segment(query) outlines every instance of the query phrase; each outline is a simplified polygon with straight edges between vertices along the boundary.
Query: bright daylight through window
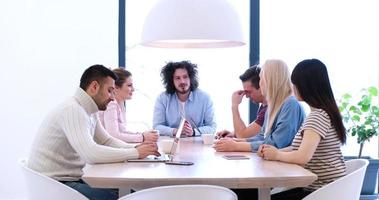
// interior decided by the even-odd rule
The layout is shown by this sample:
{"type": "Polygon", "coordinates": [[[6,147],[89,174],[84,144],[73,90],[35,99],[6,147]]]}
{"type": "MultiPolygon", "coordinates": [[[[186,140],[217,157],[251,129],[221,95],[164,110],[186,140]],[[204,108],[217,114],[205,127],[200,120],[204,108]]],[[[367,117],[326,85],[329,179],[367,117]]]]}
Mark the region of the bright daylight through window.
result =
{"type": "MultiPolygon", "coordinates": [[[[238,76],[243,73],[249,65],[249,46],[245,45],[240,47],[208,49],[166,49],[143,47],[138,44],[140,38],[144,20],[149,11],[156,1],[151,1],[150,5],[136,0],[134,1],[126,1],[126,69],[130,70],[133,75],[133,79],[136,90],[132,101],[127,102],[127,119],[129,128],[152,128],[152,113],[155,100],[158,94],[164,90],[161,82],[160,71],[165,64],[170,61],[177,61],[188,60],[198,65],[199,83],[199,87],[210,95],[214,103],[216,120],[219,129],[232,129],[231,98],[232,91],[243,88],[238,76]]],[[[249,1],[228,1],[237,11],[242,24],[244,39],[247,43],[249,35],[249,1]]],[[[248,99],[244,99],[245,103],[241,105],[242,115],[248,121],[248,99]]]]}
{"type": "MultiPolygon", "coordinates": [[[[285,61],[291,69],[300,61],[307,58],[317,58],[321,60],[327,65],[335,94],[337,100],[344,92],[356,93],[362,88],[370,86],[378,86],[379,50],[379,28],[377,24],[379,3],[375,0],[359,1],[349,1],[337,0],[333,1],[321,0],[304,1],[300,0],[279,1],[273,0],[260,1],[260,63],[269,58],[279,58],[285,61]]],[[[238,77],[249,65],[249,49],[246,45],[241,47],[220,49],[157,49],[138,46],[144,20],[148,12],[156,1],[150,1],[149,5],[143,2],[134,0],[126,2],[126,68],[133,73],[133,77],[137,90],[133,100],[127,103],[127,116],[134,116],[129,121],[136,129],[143,124],[144,128],[151,128],[152,112],[156,96],[163,90],[159,73],[162,66],[169,61],[189,60],[194,63],[198,64],[200,87],[209,93],[214,100],[218,130],[225,129],[232,129],[230,98],[233,91],[242,87],[238,77]]],[[[249,0],[230,1],[240,15],[244,36],[247,43],[249,35],[249,0]]],[[[376,136],[365,148],[364,155],[378,156],[378,140],[376,136]]],[[[359,148],[354,138],[349,138],[347,147],[343,147],[346,154],[355,155],[359,148]]],[[[240,109],[246,122],[248,119],[248,102],[246,98],[240,109]]]]}

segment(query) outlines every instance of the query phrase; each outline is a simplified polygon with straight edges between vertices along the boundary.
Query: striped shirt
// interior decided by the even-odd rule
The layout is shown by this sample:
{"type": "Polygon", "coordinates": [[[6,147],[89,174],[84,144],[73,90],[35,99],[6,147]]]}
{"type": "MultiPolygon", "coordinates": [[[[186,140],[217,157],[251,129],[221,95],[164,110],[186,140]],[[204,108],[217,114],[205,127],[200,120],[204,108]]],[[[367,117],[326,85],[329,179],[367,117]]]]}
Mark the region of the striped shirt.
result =
{"type": "Polygon", "coordinates": [[[312,191],[316,190],[329,183],[337,179],[346,175],[346,168],[342,154],[340,149],[341,143],[338,137],[336,130],[332,127],[330,119],[328,115],[324,110],[320,109],[313,109],[306,119],[304,123],[299,130],[294,139],[292,143],[293,150],[298,150],[300,146],[303,136],[304,130],[311,130],[315,132],[320,135],[321,139],[315,151],[313,156],[309,162],[304,167],[317,175],[318,179],[310,185],[305,188],[312,191]]]}

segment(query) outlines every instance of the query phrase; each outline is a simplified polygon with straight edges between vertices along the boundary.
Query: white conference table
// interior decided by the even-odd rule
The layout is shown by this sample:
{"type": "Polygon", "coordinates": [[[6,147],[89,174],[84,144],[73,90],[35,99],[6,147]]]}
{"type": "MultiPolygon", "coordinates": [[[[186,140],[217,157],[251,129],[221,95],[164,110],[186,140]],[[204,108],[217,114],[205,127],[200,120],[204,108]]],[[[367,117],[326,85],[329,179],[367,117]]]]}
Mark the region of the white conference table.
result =
{"type": "Polygon", "coordinates": [[[193,137],[191,138],[181,138],[179,144],[178,151],[173,160],[188,161],[195,163],[190,166],[168,165],[159,162],[141,163],[130,162],[107,164],[101,164],[91,165],[87,167],[82,178],[87,183],[93,187],[108,188],[118,188],[122,189],[131,188],[146,188],[169,185],[190,184],[204,184],[217,185],[232,188],[258,188],[259,200],[270,200],[270,188],[277,187],[302,187],[308,185],[317,179],[316,175],[298,165],[285,163],[274,161],[266,161],[256,155],[258,154],[247,152],[215,152],[211,145],[204,145],[199,137],[193,137]],[[226,160],[222,155],[235,155],[235,154],[248,156],[251,159],[245,160],[226,160]]]}

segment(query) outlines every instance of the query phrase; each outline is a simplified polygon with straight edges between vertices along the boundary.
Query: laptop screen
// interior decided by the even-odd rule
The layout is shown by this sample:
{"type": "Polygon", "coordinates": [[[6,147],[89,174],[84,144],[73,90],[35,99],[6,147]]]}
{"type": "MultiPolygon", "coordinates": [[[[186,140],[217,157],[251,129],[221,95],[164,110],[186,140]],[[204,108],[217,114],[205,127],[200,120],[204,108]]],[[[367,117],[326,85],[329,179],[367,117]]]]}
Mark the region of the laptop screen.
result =
{"type": "Polygon", "coordinates": [[[175,154],[178,143],[181,136],[181,134],[183,130],[185,122],[185,119],[182,117],[177,130],[176,136],[175,136],[173,144],[170,151],[170,155],[174,155],[175,154]]]}

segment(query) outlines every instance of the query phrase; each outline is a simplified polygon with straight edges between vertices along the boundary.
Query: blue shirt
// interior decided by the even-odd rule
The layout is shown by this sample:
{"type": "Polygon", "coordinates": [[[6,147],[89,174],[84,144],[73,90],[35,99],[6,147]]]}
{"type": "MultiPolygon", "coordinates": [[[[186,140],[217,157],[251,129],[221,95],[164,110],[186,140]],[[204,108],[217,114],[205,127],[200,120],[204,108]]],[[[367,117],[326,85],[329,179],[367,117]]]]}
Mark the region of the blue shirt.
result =
{"type": "MultiPolygon", "coordinates": [[[[184,109],[183,113],[186,120],[192,124],[192,120],[199,129],[201,133],[206,134],[213,134],[216,130],[216,124],[214,120],[214,111],[213,104],[208,94],[199,89],[194,89],[196,90],[190,92],[189,97],[186,101],[184,105],[184,109]]],[[[178,97],[176,93],[170,94],[163,92],[157,98],[155,104],[153,118],[153,128],[158,130],[161,135],[167,135],[171,136],[173,129],[178,127],[180,122],[181,116],[181,108],[182,106],[179,101],[178,97]]],[[[201,134],[193,127],[196,135],[201,134]]]]}
{"type": "Polygon", "coordinates": [[[284,101],[275,118],[270,132],[266,137],[264,137],[267,124],[268,120],[268,112],[266,112],[265,117],[265,122],[259,134],[246,140],[251,143],[251,147],[253,151],[257,151],[261,144],[269,144],[274,146],[280,149],[291,145],[293,139],[300,127],[304,120],[305,116],[304,110],[297,100],[296,100],[294,96],[290,96],[284,101]]]}

